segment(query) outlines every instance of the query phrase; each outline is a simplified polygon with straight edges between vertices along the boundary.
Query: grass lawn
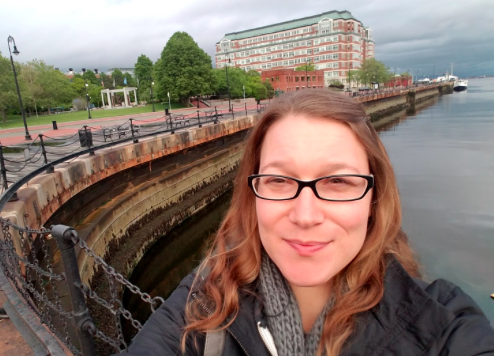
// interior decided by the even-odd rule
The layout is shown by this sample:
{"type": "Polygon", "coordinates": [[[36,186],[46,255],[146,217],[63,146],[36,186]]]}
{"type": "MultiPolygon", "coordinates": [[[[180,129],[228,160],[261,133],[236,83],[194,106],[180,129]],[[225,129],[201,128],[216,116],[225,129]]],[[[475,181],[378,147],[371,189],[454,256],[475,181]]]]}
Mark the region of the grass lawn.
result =
{"type": "MultiPolygon", "coordinates": [[[[35,115],[26,118],[28,127],[32,126],[50,124],[54,121],[58,123],[79,121],[88,119],[88,114],[86,109],[85,111],[69,112],[61,114],[55,114],[36,117],[35,115]]],[[[139,107],[122,109],[102,110],[92,110],[91,115],[92,119],[96,119],[119,116],[145,113],[152,112],[152,104],[147,104],[149,105],[139,107]]],[[[7,123],[0,122],[0,129],[3,129],[19,127],[23,127],[22,115],[7,115],[7,123]]],[[[164,113],[165,107],[168,108],[168,105],[155,103],[155,111],[164,113]]],[[[181,103],[172,103],[172,110],[174,109],[185,108],[181,103]]]]}

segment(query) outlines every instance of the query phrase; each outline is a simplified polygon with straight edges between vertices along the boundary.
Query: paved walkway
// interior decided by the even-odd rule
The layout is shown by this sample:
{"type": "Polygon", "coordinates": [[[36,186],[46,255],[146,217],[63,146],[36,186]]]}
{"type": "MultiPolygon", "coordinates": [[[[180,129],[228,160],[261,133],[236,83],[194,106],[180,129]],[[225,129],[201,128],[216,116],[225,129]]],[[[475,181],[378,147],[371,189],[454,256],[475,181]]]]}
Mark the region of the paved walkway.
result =
{"type": "MultiPolygon", "coordinates": [[[[1,337],[0,344],[0,356],[10,356],[14,355],[18,356],[33,355],[33,351],[28,344],[17,330],[14,325],[10,319],[0,319],[0,333],[1,337]]],[[[0,306],[3,306],[7,299],[3,291],[0,288],[0,306]]]]}

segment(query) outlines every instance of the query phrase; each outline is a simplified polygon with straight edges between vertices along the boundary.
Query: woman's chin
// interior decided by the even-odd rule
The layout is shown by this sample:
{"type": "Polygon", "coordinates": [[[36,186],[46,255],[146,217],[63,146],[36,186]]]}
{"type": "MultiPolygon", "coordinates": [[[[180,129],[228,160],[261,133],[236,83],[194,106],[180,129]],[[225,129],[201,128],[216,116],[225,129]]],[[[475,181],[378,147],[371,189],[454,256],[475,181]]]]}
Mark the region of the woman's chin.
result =
{"type": "Polygon", "coordinates": [[[279,268],[282,274],[290,285],[301,287],[314,287],[323,285],[328,284],[333,276],[329,271],[324,271],[312,269],[298,268],[295,266],[285,268],[279,268]]]}

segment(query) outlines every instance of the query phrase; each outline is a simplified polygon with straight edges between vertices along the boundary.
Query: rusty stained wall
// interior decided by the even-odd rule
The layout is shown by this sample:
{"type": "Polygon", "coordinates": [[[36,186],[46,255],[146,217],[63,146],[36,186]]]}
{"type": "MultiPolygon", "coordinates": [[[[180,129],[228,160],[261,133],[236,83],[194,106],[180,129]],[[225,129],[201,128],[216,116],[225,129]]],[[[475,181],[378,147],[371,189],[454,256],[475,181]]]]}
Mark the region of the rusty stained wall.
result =
{"type": "MultiPolygon", "coordinates": [[[[166,209],[176,203],[181,203],[185,196],[193,194],[213,182],[221,178],[236,168],[242,156],[243,150],[243,144],[238,144],[231,147],[176,169],[164,175],[129,188],[104,205],[95,210],[75,227],[80,235],[93,250],[100,256],[105,256],[108,248],[115,238],[117,240],[127,233],[129,227],[135,224],[141,225],[141,230],[147,229],[148,238],[137,248],[141,252],[131,261],[127,261],[131,264],[136,264],[150,244],[154,243],[154,237],[160,238],[153,227],[140,221],[144,216],[160,209],[166,209]]],[[[81,252],[78,259],[79,266],[83,282],[91,281],[94,271],[93,267],[94,263],[93,258],[88,258],[87,254],[81,252]]],[[[188,212],[183,216],[190,216],[203,205],[198,206],[184,207],[188,212]]],[[[181,219],[178,215],[175,219],[181,219]]]]}

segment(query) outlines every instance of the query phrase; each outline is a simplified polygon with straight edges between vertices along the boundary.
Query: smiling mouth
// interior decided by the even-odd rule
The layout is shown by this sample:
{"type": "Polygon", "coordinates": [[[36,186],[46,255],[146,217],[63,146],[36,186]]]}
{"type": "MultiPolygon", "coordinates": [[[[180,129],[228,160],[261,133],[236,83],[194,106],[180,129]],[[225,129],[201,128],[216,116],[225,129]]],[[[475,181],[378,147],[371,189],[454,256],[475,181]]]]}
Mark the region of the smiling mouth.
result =
{"type": "Polygon", "coordinates": [[[321,242],[309,241],[287,240],[283,240],[290,246],[300,255],[306,257],[311,256],[328,245],[331,242],[321,242]]]}

